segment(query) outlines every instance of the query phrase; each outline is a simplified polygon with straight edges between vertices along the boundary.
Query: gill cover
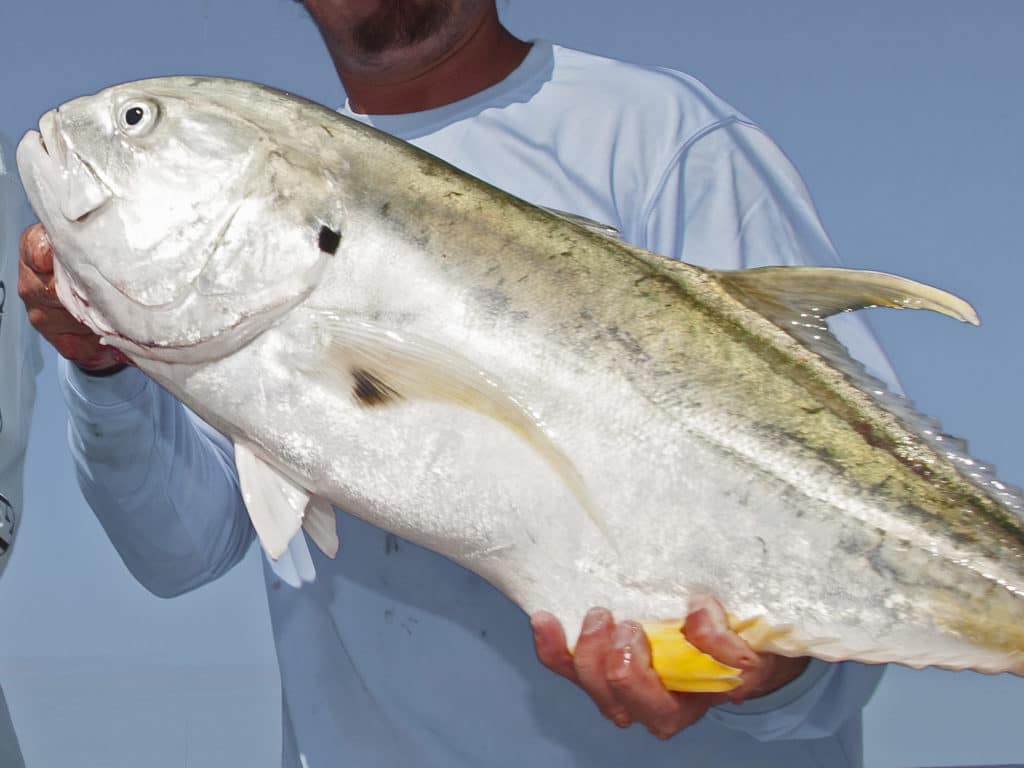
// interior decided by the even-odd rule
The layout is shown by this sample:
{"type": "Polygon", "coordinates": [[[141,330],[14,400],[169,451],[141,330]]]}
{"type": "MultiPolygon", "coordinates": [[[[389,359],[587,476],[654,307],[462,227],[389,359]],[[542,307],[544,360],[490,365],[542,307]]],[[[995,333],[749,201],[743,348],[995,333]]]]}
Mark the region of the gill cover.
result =
{"type": "Polygon", "coordinates": [[[134,355],[174,362],[197,362],[216,358],[252,338],[315,289],[331,256],[318,246],[322,227],[326,222],[341,239],[343,215],[332,181],[309,153],[289,147],[289,115],[272,98],[263,103],[258,86],[197,78],[163,78],[118,86],[67,103],[41,121],[42,139],[26,149],[22,173],[34,207],[49,232],[74,292],[86,301],[101,333],[112,331],[109,341],[134,355]]]}

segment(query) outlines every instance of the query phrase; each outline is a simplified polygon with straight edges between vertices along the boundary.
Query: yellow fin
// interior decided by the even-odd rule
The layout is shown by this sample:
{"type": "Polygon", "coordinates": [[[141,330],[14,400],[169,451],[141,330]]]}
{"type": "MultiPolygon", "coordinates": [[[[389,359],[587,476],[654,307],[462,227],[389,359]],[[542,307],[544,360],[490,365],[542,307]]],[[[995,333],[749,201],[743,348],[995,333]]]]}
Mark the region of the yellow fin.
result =
{"type": "Polygon", "coordinates": [[[682,632],[682,622],[646,622],[641,624],[650,644],[652,653],[652,666],[667,689],[679,692],[724,692],[736,688],[741,682],[739,669],[724,664],[698,649],[687,641],[682,632]]]}
{"type": "Polygon", "coordinates": [[[764,651],[779,652],[787,646],[786,640],[792,636],[792,625],[771,626],[762,616],[756,616],[741,620],[729,614],[728,618],[730,629],[737,634],[754,650],[760,652],[764,651]]]}

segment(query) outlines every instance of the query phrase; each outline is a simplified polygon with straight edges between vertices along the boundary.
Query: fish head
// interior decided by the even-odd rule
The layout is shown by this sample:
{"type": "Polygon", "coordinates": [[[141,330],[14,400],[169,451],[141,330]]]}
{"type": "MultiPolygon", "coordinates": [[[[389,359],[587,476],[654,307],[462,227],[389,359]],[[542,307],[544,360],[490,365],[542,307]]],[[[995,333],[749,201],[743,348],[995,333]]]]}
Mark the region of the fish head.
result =
{"type": "Polygon", "coordinates": [[[120,85],[66,103],[42,116],[38,130],[27,133],[18,147],[17,162],[27,196],[53,242],[58,297],[74,316],[133,357],[150,357],[171,362],[194,362],[223,356],[273,322],[275,317],[313,290],[324,262],[308,203],[316,184],[305,184],[277,139],[289,129],[272,108],[259,120],[258,86],[208,78],[160,78],[120,85]],[[291,195],[281,181],[291,178],[304,194],[291,195]],[[282,216],[302,226],[277,226],[282,216]]]}

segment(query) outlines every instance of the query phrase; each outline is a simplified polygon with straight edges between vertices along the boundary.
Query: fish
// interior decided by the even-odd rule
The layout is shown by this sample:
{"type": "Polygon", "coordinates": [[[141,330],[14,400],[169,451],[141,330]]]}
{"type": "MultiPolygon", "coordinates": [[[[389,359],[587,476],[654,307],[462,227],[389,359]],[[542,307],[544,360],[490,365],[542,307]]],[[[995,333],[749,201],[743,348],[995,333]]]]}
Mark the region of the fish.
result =
{"type": "Polygon", "coordinates": [[[120,84],[47,112],[20,143],[16,159],[29,199],[54,244],[58,295],[70,312],[233,442],[242,496],[263,548],[294,584],[316,578],[305,535],[330,557],[339,555],[334,506],[440,553],[490,581],[525,611],[548,610],[574,631],[592,605],[640,622],[652,644],[654,669],[673,691],[723,691],[738,685],[738,671],[690,647],[681,630],[681,607],[695,594],[712,594],[728,609],[730,624],[755,650],[793,656],[1024,674],[1024,497],[938,425],[855,363],[825,323],[831,315],[875,306],[932,310],[977,325],[975,309],[953,294],[899,276],[842,268],[776,267],[716,272],[628,246],[607,225],[529,204],[407,144],[304,99],[260,84],[206,77],[172,77],[120,84]]]}

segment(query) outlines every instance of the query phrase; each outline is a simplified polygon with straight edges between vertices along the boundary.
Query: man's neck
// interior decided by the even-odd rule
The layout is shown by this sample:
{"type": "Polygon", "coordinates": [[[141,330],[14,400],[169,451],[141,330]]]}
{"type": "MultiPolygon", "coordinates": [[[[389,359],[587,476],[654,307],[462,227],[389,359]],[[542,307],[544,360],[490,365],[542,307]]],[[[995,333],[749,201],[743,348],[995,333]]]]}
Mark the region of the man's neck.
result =
{"type": "Polygon", "coordinates": [[[379,72],[353,71],[345,68],[342,57],[333,57],[352,110],[364,114],[396,114],[416,112],[443,106],[473,95],[503,80],[522,62],[529,51],[531,45],[516,38],[499,22],[496,12],[486,16],[442,57],[425,66],[405,69],[398,68],[379,72]]]}

